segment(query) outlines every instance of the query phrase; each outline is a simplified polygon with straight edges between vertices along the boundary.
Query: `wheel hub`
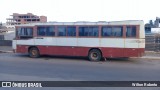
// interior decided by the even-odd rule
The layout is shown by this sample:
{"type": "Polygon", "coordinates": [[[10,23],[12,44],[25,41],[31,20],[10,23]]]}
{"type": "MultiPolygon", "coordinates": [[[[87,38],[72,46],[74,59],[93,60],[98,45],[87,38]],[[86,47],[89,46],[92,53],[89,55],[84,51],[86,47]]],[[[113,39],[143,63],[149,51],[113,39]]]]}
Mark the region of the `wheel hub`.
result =
{"type": "Polygon", "coordinates": [[[32,50],[32,55],[35,56],[37,52],[35,51],[37,50],[32,50]]]}
{"type": "Polygon", "coordinates": [[[98,58],[98,54],[94,52],[93,52],[91,56],[91,57],[95,59],[98,58]]]}

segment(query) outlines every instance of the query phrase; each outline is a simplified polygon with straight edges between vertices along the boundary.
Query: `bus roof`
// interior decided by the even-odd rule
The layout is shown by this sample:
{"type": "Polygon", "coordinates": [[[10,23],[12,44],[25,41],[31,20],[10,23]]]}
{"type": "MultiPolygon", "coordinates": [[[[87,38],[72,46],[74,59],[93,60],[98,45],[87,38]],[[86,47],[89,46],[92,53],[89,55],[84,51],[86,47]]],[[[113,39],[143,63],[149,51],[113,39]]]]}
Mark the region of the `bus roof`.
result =
{"type": "Polygon", "coordinates": [[[143,24],[143,20],[127,20],[123,21],[112,21],[108,22],[104,21],[93,22],[85,21],[69,22],[55,22],[57,21],[52,22],[40,23],[33,23],[27,24],[15,25],[18,26],[30,26],[45,25],[136,25],[143,24]]]}

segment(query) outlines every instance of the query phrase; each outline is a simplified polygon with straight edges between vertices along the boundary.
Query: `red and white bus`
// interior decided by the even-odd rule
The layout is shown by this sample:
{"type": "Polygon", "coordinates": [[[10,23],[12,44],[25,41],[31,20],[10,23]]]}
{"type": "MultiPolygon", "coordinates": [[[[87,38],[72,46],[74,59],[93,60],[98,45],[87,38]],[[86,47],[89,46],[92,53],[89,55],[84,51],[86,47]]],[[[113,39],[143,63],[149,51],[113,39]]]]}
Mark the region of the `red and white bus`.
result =
{"type": "Polygon", "coordinates": [[[95,61],[99,61],[103,57],[111,58],[128,57],[139,57],[143,55],[144,54],[145,44],[144,22],[140,20],[128,20],[126,21],[99,22],[59,22],[37,23],[20,25],[16,26],[16,37],[13,41],[13,48],[14,52],[19,53],[28,53],[30,57],[31,57],[35,58],[40,56],[41,55],[47,55],[74,56],[88,56],[90,60],[95,61]]]}

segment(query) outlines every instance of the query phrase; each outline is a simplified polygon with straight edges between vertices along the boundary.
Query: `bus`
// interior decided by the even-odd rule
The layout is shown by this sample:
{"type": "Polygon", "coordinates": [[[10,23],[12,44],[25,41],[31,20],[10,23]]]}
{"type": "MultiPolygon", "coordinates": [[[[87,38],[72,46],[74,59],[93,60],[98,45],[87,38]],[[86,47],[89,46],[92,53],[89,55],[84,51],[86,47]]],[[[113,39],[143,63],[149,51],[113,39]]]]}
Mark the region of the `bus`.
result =
{"type": "Polygon", "coordinates": [[[140,57],[144,55],[145,45],[145,41],[144,22],[141,20],[126,20],[124,21],[114,21],[108,22],[104,21],[94,22],[87,22],[83,21],[79,22],[53,22],[41,23],[37,23],[18,25],[16,27],[16,36],[12,43],[13,51],[16,53],[25,53],[29,55],[30,57],[35,58],[39,57],[42,55],[68,56],[79,56],[88,57],[89,60],[94,61],[99,61],[103,59],[101,58],[123,58],[136,57],[140,57]]]}

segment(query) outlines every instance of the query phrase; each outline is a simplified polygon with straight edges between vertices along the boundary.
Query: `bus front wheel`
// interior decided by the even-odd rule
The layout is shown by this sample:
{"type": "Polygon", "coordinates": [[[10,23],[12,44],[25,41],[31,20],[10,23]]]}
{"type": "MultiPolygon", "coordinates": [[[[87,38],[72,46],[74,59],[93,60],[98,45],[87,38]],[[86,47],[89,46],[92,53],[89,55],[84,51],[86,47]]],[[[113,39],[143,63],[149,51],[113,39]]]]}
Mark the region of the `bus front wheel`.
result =
{"type": "Polygon", "coordinates": [[[88,56],[90,61],[100,61],[102,57],[100,50],[96,49],[93,49],[89,51],[89,55],[88,56]]]}
{"type": "Polygon", "coordinates": [[[40,56],[39,51],[36,47],[33,47],[29,49],[29,56],[32,58],[38,58],[40,56]]]}

